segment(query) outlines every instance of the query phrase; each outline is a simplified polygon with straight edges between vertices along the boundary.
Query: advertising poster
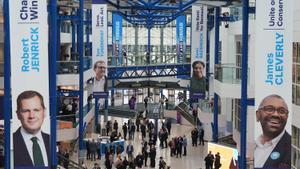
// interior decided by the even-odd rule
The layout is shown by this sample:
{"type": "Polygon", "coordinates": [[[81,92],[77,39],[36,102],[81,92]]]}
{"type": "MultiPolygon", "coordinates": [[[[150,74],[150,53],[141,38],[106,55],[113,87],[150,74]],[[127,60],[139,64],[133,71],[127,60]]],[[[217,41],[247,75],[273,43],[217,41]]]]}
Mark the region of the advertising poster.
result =
{"type": "Polygon", "coordinates": [[[108,95],[105,93],[107,90],[107,5],[105,4],[98,4],[97,1],[93,1],[92,8],[92,35],[93,49],[92,53],[93,63],[93,68],[95,75],[93,79],[93,92],[94,96],[99,95],[99,97],[103,95],[108,95]]]}
{"type": "Polygon", "coordinates": [[[113,13],[112,20],[113,24],[112,29],[112,33],[113,51],[113,57],[116,61],[115,65],[122,65],[123,60],[122,55],[122,16],[117,13],[113,13]]]}
{"type": "Polygon", "coordinates": [[[256,1],[255,56],[255,116],[255,131],[254,168],[291,168],[291,135],[292,103],[292,57],[293,9],[293,1],[287,0],[271,0],[267,1],[256,1]]]}
{"type": "Polygon", "coordinates": [[[48,26],[47,0],[39,0],[15,1],[10,1],[10,7],[9,11],[10,19],[10,24],[11,70],[12,113],[11,134],[13,154],[13,168],[29,168],[38,167],[42,168],[50,166],[50,136],[49,103],[48,46],[48,26]]]}
{"type": "MultiPolygon", "coordinates": [[[[196,61],[201,61],[204,63],[206,63],[206,53],[207,33],[207,6],[192,6],[192,28],[191,37],[192,41],[191,46],[191,63],[195,62],[196,61]]],[[[204,68],[203,72],[204,76],[206,74],[205,70],[204,68]]],[[[192,69],[191,72],[193,71],[192,69]]]]}
{"type": "Polygon", "coordinates": [[[205,6],[192,6],[192,21],[191,36],[192,40],[191,49],[191,77],[190,84],[191,98],[192,102],[198,102],[198,99],[202,99],[205,98],[205,93],[207,89],[206,71],[205,67],[206,63],[206,54],[207,32],[207,7],[205,6]]]}

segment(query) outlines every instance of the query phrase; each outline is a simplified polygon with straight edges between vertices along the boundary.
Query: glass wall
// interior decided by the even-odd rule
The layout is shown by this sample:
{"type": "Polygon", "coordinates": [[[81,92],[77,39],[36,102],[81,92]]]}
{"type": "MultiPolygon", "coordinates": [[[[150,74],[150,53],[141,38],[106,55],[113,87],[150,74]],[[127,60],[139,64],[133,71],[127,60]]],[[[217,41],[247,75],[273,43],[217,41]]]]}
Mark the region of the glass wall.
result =
{"type": "Polygon", "coordinates": [[[293,93],[293,104],[300,106],[300,43],[293,43],[293,90],[292,95],[293,93]]]}
{"type": "MultiPolygon", "coordinates": [[[[151,36],[150,39],[150,52],[151,64],[173,63],[177,63],[176,42],[176,20],[169,23],[170,24],[159,26],[153,26],[150,31],[151,36]]],[[[136,26],[129,23],[123,19],[123,28],[122,32],[123,36],[122,48],[126,53],[126,57],[123,61],[124,65],[142,65],[146,64],[146,53],[148,49],[148,29],[144,26],[140,25],[136,26]]],[[[186,60],[190,62],[190,45],[191,41],[190,30],[190,21],[191,16],[187,14],[187,35],[186,60]]],[[[111,63],[112,51],[112,25],[108,24],[108,56],[109,64],[111,63]]],[[[108,23],[111,23],[112,23],[111,12],[109,12],[108,17],[108,23]]]]}
{"type": "Polygon", "coordinates": [[[295,169],[299,169],[300,167],[300,129],[294,126],[292,126],[292,168],[295,169]]]}

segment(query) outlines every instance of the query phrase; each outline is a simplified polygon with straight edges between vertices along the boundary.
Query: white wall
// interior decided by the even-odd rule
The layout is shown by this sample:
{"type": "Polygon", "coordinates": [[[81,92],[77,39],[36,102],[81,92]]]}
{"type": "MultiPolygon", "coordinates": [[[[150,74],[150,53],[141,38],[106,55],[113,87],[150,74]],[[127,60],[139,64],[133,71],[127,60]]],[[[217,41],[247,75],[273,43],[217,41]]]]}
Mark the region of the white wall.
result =
{"type": "Polygon", "coordinates": [[[294,26],[293,27],[294,29],[293,42],[300,42],[300,1],[298,0],[294,0],[294,3],[293,8],[294,6],[293,22],[294,26]]]}

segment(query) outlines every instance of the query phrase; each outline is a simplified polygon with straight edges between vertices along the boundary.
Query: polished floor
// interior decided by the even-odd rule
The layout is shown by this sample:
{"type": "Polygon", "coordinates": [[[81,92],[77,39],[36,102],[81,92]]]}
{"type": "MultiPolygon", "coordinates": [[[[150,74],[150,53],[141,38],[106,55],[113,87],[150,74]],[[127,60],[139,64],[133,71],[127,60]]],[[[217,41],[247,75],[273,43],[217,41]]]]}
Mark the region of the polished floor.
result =
{"type": "MultiPolygon", "coordinates": [[[[172,124],[171,135],[171,137],[180,136],[186,135],[188,140],[187,155],[188,156],[182,156],[182,158],[170,157],[170,150],[169,148],[165,148],[163,149],[159,148],[159,142],[158,140],[156,145],[157,151],[156,159],[156,164],[155,168],[158,168],[158,165],[159,157],[162,156],[170,167],[172,168],[170,169],[201,169],[205,168],[204,163],[204,157],[206,156],[207,152],[207,145],[205,142],[205,146],[202,146],[192,147],[191,142],[191,136],[190,134],[193,127],[190,125],[184,125],[172,124]]],[[[141,144],[141,134],[140,132],[136,132],[135,138],[133,142],[134,148],[134,154],[136,155],[140,152],[142,147],[141,144]]],[[[100,164],[101,168],[105,169],[104,162],[104,158],[103,156],[102,160],[98,160],[94,161],[86,160],[85,161],[86,166],[90,169],[92,169],[94,165],[94,163],[96,163],[100,164]]],[[[119,123],[119,127],[120,129],[120,124],[122,124],[123,120],[119,118],[117,118],[117,119],[119,123]]],[[[74,153],[72,157],[71,158],[75,160],[79,157],[74,153]]],[[[145,166],[142,168],[146,169],[150,169],[150,167],[146,167],[145,166]]],[[[150,159],[148,159],[148,166],[150,165],[150,159]]],[[[126,155],[123,152],[123,156],[126,155]]]]}

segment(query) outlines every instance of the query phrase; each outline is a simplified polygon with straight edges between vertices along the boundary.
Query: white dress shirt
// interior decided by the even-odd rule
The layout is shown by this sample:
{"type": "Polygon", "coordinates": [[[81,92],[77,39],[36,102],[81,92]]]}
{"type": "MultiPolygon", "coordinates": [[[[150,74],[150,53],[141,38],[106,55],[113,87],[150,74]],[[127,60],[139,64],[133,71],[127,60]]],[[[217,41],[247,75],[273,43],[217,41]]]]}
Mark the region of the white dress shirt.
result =
{"type": "MultiPolygon", "coordinates": [[[[40,130],[36,135],[33,135],[29,133],[22,127],[21,128],[21,134],[23,138],[26,145],[27,150],[29,154],[33,164],[34,164],[33,153],[33,143],[31,139],[33,137],[37,137],[38,143],[41,149],[42,153],[43,159],[45,166],[48,166],[48,162],[47,153],[44,141],[40,130]]],[[[17,151],[16,149],[15,151],[17,151]]]]}
{"type": "Polygon", "coordinates": [[[93,89],[93,92],[104,92],[105,79],[104,75],[100,80],[97,80],[95,76],[94,78],[93,89]]]}
{"type": "Polygon", "coordinates": [[[262,168],[269,157],[271,153],[276,146],[280,139],[281,139],[285,132],[285,130],[282,130],[284,131],[275,138],[267,142],[263,143],[262,136],[262,135],[258,137],[256,141],[256,145],[254,153],[254,163],[255,163],[254,167],[258,168],[262,168]]]}

